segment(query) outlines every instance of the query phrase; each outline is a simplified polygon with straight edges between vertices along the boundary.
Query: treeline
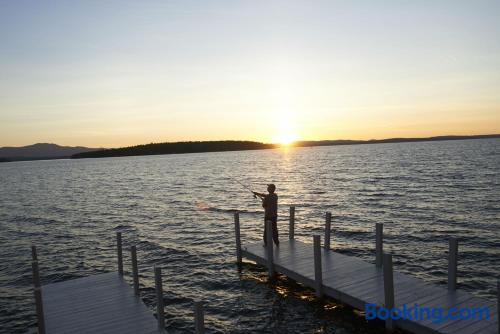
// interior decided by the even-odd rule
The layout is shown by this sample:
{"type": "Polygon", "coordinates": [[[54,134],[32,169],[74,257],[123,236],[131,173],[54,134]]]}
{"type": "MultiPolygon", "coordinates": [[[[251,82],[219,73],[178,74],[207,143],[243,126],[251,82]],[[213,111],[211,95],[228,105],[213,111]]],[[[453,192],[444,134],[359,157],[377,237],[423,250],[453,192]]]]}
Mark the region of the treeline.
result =
{"type": "MultiPolygon", "coordinates": [[[[73,159],[86,158],[114,157],[127,156],[153,155],[168,154],[195,153],[210,152],[233,151],[249,150],[270,149],[280,147],[280,144],[268,144],[251,141],[240,141],[231,140],[227,141],[193,141],[162,143],[154,143],[121,148],[107,149],[78,153],[71,156],[73,159]]],[[[413,142],[476,139],[500,138],[499,134],[491,135],[455,136],[441,136],[421,138],[393,138],[377,140],[334,140],[312,141],[297,141],[292,145],[299,147],[323,146],[346,145],[371,144],[413,142]]]]}
{"type": "Polygon", "coordinates": [[[194,153],[209,152],[233,151],[246,150],[271,149],[277,147],[277,145],[250,141],[188,141],[184,142],[178,142],[156,143],[120,148],[100,150],[96,151],[79,153],[72,156],[73,159],[86,158],[114,157],[127,156],[153,155],[168,154],[194,153]]]}
{"type": "Polygon", "coordinates": [[[419,142],[438,141],[464,140],[477,139],[483,139],[500,138],[500,134],[493,134],[489,135],[460,135],[438,136],[431,137],[411,138],[392,138],[382,139],[360,140],[332,140],[310,141],[300,141],[295,143],[295,146],[324,146],[347,145],[372,144],[393,143],[419,142]]]}
{"type": "Polygon", "coordinates": [[[9,159],[0,157],[0,163],[3,162],[9,162],[12,160],[9,159]]]}

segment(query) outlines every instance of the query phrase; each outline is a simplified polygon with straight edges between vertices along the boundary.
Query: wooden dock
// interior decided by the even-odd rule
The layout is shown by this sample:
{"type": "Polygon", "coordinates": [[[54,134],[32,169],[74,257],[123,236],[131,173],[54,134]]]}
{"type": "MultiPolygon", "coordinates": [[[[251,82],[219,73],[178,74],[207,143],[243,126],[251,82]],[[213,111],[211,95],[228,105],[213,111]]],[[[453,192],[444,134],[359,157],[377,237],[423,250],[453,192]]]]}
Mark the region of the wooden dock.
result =
{"type": "Polygon", "coordinates": [[[375,304],[377,308],[402,308],[404,304],[411,308],[416,304],[421,308],[441,308],[446,311],[451,309],[480,308],[488,308],[490,319],[448,320],[436,323],[424,316],[419,320],[386,320],[386,327],[389,331],[397,327],[414,333],[479,334],[496,334],[500,333],[498,320],[500,297],[495,301],[486,300],[456,289],[457,258],[458,246],[456,239],[450,239],[450,247],[448,273],[448,287],[441,287],[392,270],[392,254],[383,254],[383,239],[382,224],[377,224],[375,236],[376,260],[374,265],[360,259],[335,252],[330,249],[330,229],[331,215],[327,212],[325,226],[325,238],[324,247],[320,246],[320,235],[314,236],[312,245],[294,239],[294,208],[291,208],[289,234],[289,240],[281,240],[279,247],[273,246],[270,229],[271,225],[267,224],[267,244],[272,247],[264,247],[262,242],[241,246],[239,214],[235,214],[235,223],[237,260],[240,264],[243,257],[267,267],[271,278],[277,271],[315,290],[318,297],[326,295],[362,311],[367,303],[375,304]]]}
{"type": "MultiPolygon", "coordinates": [[[[385,323],[388,331],[398,328],[420,334],[500,334],[499,322],[500,298],[500,280],[497,284],[497,301],[486,300],[457,289],[458,240],[450,237],[448,259],[448,287],[437,286],[411,276],[393,271],[392,255],[383,252],[383,224],[375,224],[375,265],[360,259],[334,252],[330,247],[331,214],[326,213],[324,244],[319,235],[314,235],[312,245],[295,240],[295,207],[290,210],[289,240],[282,240],[279,247],[273,247],[271,222],[266,222],[268,246],[264,247],[262,242],[242,246],[241,239],[239,213],[234,214],[237,264],[241,265],[243,256],[267,267],[270,278],[279,272],[315,290],[317,297],[328,296],[363,311],[366,304],[373,304],[377,310],[401,308],[405,305],[411,307],[415,305],[428,310],[439,308],[447,312],[453,309],[460,310],[480,309],[488,311],[481,318],[467,319],[449,318],[441,322],[434,322],[431,316],[409,319],[386,319],[385,323]]],[[[129,287],[123,279],[123,261],[121,232],[117,232],[117,247],[118,271],[41,286],[36,247],[32,246],[34,292],[39,334],[79,333],[142,333],[146,334],[165,333],[165,325],[161,268],[154,267],[156,298],[156,319],[142,302],[140,296],[136,246],[130,246],[133,288],[129,287]]],[[[205,333],[203,306],[201,302],[194,302],[195,334],[205,333]]]]}
{"type": "MultiPolygon", "coordinates": [[[[156,298],[157,296],[156,319],[140,298],[136,246],[130,248],[132,264],[133,288],[126,283],[123,276],[122,236],[118,231],[117,236],[117,249],[118,271],[44,285],[40,285],[37,250],[35,246],[32,247],[32,264],[35,301],[39,334],[92,334],[96,333],[117,334],[166,334],[165,325],[161,268],[154,267],[156,298]]],[[[194,302],[195,332],[199,334],[204,333],[204,323],[203,306],[201,302],[194,302]]]]}
{"type": "Polygon", "coordinates": [[[156,319],[144,304],[140,298],[135,295],[133,290],[118,273],[106,273],[42,286],[42,295],[46,333],[54,334],[77,333],[109,333],[132,334],[140,333],[149,334],[167,333],[158,327],[156,319]]]}

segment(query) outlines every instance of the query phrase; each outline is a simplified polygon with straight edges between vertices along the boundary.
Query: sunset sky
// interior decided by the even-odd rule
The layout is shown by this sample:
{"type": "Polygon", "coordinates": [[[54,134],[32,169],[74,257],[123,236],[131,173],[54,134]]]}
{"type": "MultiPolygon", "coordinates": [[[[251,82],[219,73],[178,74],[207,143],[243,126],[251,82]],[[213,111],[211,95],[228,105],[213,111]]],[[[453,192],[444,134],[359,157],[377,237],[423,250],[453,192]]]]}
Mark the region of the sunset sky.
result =
{"type": "Polygon", "coordinates": [[[296,139],[361,139],[442,135],[500,133],[500,1],[156,1],[0,1],[0,146],[18,146],[41,142],[98,147],[112,147],[154,142],[190,140],[243,139],[269,142],[296,139]]]}

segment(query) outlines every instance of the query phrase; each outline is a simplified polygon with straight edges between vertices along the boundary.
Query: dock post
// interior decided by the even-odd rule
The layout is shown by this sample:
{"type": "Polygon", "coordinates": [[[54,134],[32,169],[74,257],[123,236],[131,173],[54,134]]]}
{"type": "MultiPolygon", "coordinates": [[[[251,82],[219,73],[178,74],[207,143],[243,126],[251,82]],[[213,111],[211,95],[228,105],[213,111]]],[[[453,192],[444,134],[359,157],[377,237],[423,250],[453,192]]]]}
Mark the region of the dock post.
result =
{"type": "Polygon", "coordinates": [[[43,307],[42,296],[42,289],[40,283],[39,269],[37,257],[37,251],[35,246],[31,246],[32,254],[32,270],[34,290],[35,305],[37,318],[37,325],[39,334],[46,334],[45,327],[45,323],[43,307]]]}
{"type": "Polygon", "coordinates": [[[36,246],[32,245],[31,247],[32,257],[32,261],[38,261],[37,255],[37,251],[36,246]]]}
{"type": "Polygon", "coordinates": [[[139,277],[138,273],[137,254],[136,247],[134,244],[131,248],[132,269],[133,280],[134,292],[136,296],[140,296],[139,289],[139,277]]]}
{"type": "Polygon", "coordinates": [[[295,206],[290,206],[289,217],[289,240],[294,240],[294,233],[295,215],[295,206]]]}
{"type": "Polygon", "coordinates": [[[123,265],[122,246],[122,237],[121,232],[117,232],[116,235],[117,241],[117,254],[118,268],[118,272],[120,276],[123,276],[123,265]]]}
{"type": "Polygon", "coordinates": [[[394,327],[392,316],[392,310],[394,307],[395,302],[394,301],[394,290],[393,277],[392,254],[383,254],[383,269],[384,291],[384,303],[385,308],[389,310],[388,318],[385,323],[385,326],[388,331],[393,331],[394,327]]]}
{"type": "Polygon", "coordinates": [[[204,321],[204,317],[203,304],[201,301],[197,301],[196,303],[195,301],[195,314],[194,312],[195,320],[195,333],[198,334],[204,334],[205,332],[204,321]]]}
{"type": "Polygon", "coordinates": [[[458,245],[458,240],[455,238],[450,238],[449,243],[448,266],[448,290],[452,291],[456,290],[457,280],[457,267],[458,245]]]}
{"type": "Polygon", "coordinates": [[[39,288],[40,286],[40,281],[39,270],[38,261],[32,261],[32,267],[33,283],[35,288],[39,288]]]}
{"type": "Polygon", "coordinates": [[[236,248],[237,263],[239,267],[241,267],[242,261],[241,242],[240,231],[240,227],[239,212],[235,212],[234,215],[235,232],[236,248]]]}
{"type": "Polygon", "coordinates": [[[35,303],[37,319],[38,334],[46,334],[45,327],[44,312],[43,307],[42,296],[42,292],[41,287],[35,287],[34,289],[35,303]]]}
{"type": "Polygon", "coordinates": [[[324,248],[328,250],[330,249],[330,244],[331,226],[331,212],[326,212],[325,219],[325,233],[324,248]]]}
{"type": "Polygon", "coordinates": [[[157,301],[157,313],[158,327],[163,330],[165,326],[164,311],[163,293],[162,280],[161,268],[156,266],[154,266],[155,281],[155,285],[157,301]]]}
{"type": "Polygon", "coordinates": [[[377,267],[381,267],[383,262],[383,224],[381,223],[376,223],[376,265],[377,267]]]}
{"type": "Polygon", "coordinates": [[[272,225],[272,221],[268,220],[265,222],[266,234],[266,246],[267,256],[268,270],[269,276],[270,278],[274,277],[274,269],[273,248],[273,242],[272,225]]]}
{"type": "Polygon", "coordinates": [[[315,287],[316,295],[319,299],[322,295],[322,271],[321,248],[321,239],[320,235],[314,235],[313,237],[314,253],[314,257],[315,279],[315,287]]]}

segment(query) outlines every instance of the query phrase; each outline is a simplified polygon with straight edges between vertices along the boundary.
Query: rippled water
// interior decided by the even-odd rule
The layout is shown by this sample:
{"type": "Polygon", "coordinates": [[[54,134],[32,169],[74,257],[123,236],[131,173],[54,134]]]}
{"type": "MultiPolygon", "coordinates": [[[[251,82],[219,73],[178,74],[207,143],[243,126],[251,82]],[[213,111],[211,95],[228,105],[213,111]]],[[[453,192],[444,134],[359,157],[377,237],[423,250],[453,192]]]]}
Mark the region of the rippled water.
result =
{"type": "MultiPolygon", "coordinates": [[[[170,331],[181,333],[193,331],[192,310],[194,298],[206,301],[206,323],[211,332],[226,333],[272,332],[279,333],[375,333],[380,331],[380,323],[367,324],[357,312],[333,303],[321,304],[314,299],[310,291],[282,277],[274,284],[267,284],[265,269],[247,263],[240,274],[236,269],[232,215],[232,210],[240,209],[243,243],[261,240],[262,211],[257,201],[228,175],[264,192],[267,181],[276,182],[280,198],[280,237],[286,237],[289,204],[297,205],[296,239],[309,241],[312,234],[322,232],[325,210],[333,212],[333,246],[342,252],[374,261],[374,223],[385,222],[386,247],[395,254],[395,268],[438,284],[445,284],[447,240],[451,235],[460,239],[459,287],[482,297],[494,298],[495,280],[499,276],[500,220],[500,139],[480,140],[303,148],[255,151],[76,160],[0,163],[0,327],[2,333],[24,333],[36,324],[31,288],[30,243],[38,245],[42,284],[116,270],[114,245],[115,231],[122,231],[126,248],[137,243],[141,275],[141,293],[149,308],[154,309],[153,264],[163,265],[167,326],[170,331]]],[[[130,270],[128,252],[125,269],[130,270]]]]}

